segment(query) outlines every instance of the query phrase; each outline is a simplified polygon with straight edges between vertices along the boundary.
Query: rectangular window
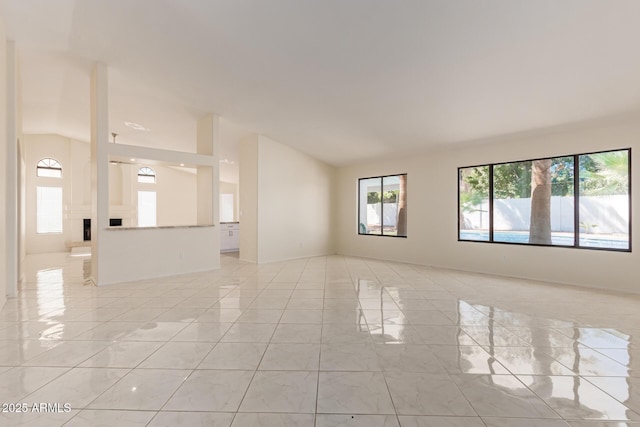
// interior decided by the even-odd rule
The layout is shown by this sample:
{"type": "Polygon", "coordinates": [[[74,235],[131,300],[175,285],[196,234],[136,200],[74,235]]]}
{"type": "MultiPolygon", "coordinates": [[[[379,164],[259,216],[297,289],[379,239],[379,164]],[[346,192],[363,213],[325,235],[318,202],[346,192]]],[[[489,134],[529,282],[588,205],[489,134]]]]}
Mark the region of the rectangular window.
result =
{"type": "Polygon", "coordinates": [[[220,193],[220,208],[219,212],[220,216],[220,222],[234,222],[234,193],[220,193]]]}
{"type": "Polygon", "coordinates": [[[462,241],[471,240],[505,243],[609,249],[630,251],[630,174],[630,149],[611,151],[459,168],[459,230],[458,239],[462,241]]]}
{"type": "Polygon", "coordinates": [[[466,240],[470,240],[489,241],[489,166],[478,166],[480,167],[459,168],[459,222],[460,238],[466,240]]]}
{"type": "Polygon", "coordinates": [[[156,227],[156,192],[152,191],[138,191],[138,227],[156,227]]]}
{"type": "Polygon", "coordinates": [[[37,187],[37,203],[36,207],[37,211],[37,233],[41,234],[50,233],[63,233],[63,208],[62,187],[37,187]]]}
{"type": "Polygon", "coordinates": [[[612,248],[624,250],[630,250],[630,205],[631,201],[629,192],[630,182],[630,150],[625,150],[608,152],[580,155],[579,205],[578,225],[579,229],[579,243],[580,247],[603,248],[612,248]]]}
{"type": "Polygon", "coordinates": [[[407,237],[407,174],[395,175],[359,179],[358,189],[359,195],[358,233],[362,234],[401,237],[407,237]]]}

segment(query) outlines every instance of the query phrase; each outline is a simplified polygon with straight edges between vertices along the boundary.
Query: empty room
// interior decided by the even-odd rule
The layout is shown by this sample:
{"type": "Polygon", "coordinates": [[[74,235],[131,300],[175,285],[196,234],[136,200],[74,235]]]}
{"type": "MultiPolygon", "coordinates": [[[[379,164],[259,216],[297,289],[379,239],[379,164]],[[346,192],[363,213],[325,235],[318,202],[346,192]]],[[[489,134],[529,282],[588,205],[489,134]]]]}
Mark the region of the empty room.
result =
{"type": "Polygon", "coordinates": [[[0,425],[14,426],[427,427],[616,427],[640,425],[640,264],[636,229],[640,183],[635,172],[640,148],[640,2],[633,0],[400,0],[191,0],[187,1],[7,0],[0,2],[0,338],[0,425]]]}

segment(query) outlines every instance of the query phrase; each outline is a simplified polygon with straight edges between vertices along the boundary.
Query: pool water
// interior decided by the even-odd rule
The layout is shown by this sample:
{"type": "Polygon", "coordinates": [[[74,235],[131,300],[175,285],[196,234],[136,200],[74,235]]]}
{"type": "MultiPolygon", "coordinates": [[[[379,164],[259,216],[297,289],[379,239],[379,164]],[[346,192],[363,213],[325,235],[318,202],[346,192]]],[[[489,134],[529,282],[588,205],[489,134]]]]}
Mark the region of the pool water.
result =
{"type": "MultiPolygon", "coordinates": [[[[582,247],[606,248],[615,249],[629,249],[628,239],[621,238],[617,239],[609,236],[602,236],[590,235],[585,237],[581,237],[579,244],[582,247]]],[[[527,244],[529,240],[529,233],[516,231],[494,231],[494,242],[527,244]]],[[[460,240],[485,241],[489,241],[489,232],[486,230],[460,230],[460,240]]],[[[570,233],[552,233],[552,245],[563,246],[573,246],[574,242],[574,236],[570,233]]]]}

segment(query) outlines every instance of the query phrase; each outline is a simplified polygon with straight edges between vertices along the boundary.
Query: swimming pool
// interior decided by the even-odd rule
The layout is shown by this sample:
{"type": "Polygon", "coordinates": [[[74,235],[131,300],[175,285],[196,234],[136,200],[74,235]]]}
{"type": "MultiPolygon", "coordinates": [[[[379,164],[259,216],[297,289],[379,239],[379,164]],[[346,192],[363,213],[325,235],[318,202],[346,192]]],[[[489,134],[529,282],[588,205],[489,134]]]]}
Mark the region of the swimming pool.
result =
{"type": "MultiPolygon", "coordinates": [[[[588,235],[580,238],[580,247],[604,248],[615,249],[628,249],[629,245],[628,238],[616,238],[609,235],[598,236],[596,235],[588,235]]],[[[529,232],[525,231],[494,231],[494,242],[527,244],[529,240],[529,232]]],[[[488,230],[460,230],[460,240],[483,241],[489,241],[489,234],[488,230]]],[[[574,243],[574,237],[572,233],[552,233],[552,245],[573,247],[574,243]]]]}

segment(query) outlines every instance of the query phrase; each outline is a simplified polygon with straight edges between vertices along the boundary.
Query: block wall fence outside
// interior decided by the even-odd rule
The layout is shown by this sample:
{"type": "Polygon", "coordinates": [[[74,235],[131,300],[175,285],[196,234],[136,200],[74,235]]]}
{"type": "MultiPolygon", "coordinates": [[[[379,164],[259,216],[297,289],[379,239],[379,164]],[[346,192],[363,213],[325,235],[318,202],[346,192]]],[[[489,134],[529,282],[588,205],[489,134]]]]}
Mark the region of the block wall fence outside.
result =
{"type": "MultiPolygon", "coordinates": [[[[627,233],[628,227],[629,198],[625,195],[615,195],[611,196],[580,196],[580,220],[594,228],[590,231],[596,234],[627,233]]],[[[520,198],[518,199],[500,199],[494,201],[494,228],[500,230],[528,231],[530,222],[531,198],[520,198]]],[[[553,231],[570,232],[574,231],[574,201],[572,197],[552,196],[551,201],[551,227],[553,231]]],[[[464,212],[464,218],[467,229],[488,229],[489,221],[489,201],[485,200],[480,204],[474,207],[474,212],[464,212]]]]}

